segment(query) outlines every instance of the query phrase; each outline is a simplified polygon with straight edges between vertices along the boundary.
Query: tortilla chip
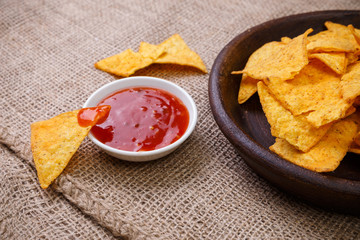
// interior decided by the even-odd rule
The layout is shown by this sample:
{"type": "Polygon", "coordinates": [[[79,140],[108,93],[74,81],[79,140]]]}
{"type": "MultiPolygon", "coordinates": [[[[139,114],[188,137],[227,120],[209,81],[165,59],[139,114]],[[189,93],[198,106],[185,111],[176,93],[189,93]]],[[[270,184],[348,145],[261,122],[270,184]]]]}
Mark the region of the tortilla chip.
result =
{"type": "Polygon", "coordinates": [[[297,165],[316,172],[329,172],[336,169],[346,154],[353,139],[357,131],[357,125],[353,121],[345,119],[333,124],[329,130],[319,142],[315,146],[305,153],[298,150],[291,145],[284,139],[277,138],[275,144],[270,147],[270,150],[276,153],[283,158],[297,165]]]}
{"type": "Polygon", "coordinates": [[[290,111],[286,110],[270,93],[265,85],[261,81],[258,84],[258,92],[260,99],[261,104],[268,121],[271,127],[271,134],[276,137],[284,139],[296,148],[304,152],[309,151],[326,133],[330,127],[332,123],[316,128],[306,121],[303,115],[296,116],[292,115],[290,111]]]}
{"type": "Polygon", "coordinates": [[[348,28],[351,32],[355,38],[358,44],[360,44],[360,29],[354,28],[354,27],[353,25],[349,25],[347,26],[348,28]]]}
{"type": "Polygon", "coordinates": [[[257,92],[257,84],[259,80],[251,78],[245,74],[244,73],[240,84],[240,86],[238,96],[238,103],[241,104],[247,101],[251,96],[257,92]]]}
{"type": "Polygon", "coordinates": [[[307,46],[308,51],[312,53],[317,52],[354,52],[355,48],[353,44],[348,41],[337,34],[337,33],[326,30],[315,35],[311,36],[309,36],[309,43],[307,46]]]}
{"type": "Polygon", "coordinates": [[[165,51],[164,47],[163,46],[155,45],[145,42],[141,42],[140,45],[139,49],[139,53],[145,58],[150,58],[153,60],[155,60],[159,58],[165,51]]]}
{"type": "Polygon", "coordinates": [[[155,63],[161,63],[176,64],[189,66],[194,67],[206,73],[208,72],[205,65],[198,54],[190,49],[186,44],[179,34],[175,34],[163,42],[158,46],[164,47],[165,53],[157,59],[156,58],[155,63]]]}
{"type": "Polygon", "coordinates": [[[119,76],[123,77],[127,77],[134,73],[134,72],[138,70],[147,67],[155,61],[149,57],[143,57],[140,53],[134,52],[129,48],[121,53],[101,60],[94,64],[96,68],[109,73],[119,76]]]}
{"type": "MultiPolygon", "coordinates": [[[[360,46],[358,42],[357,41],[356,36],[354,36],[353,31],[347,26],[337,23],[332,22],[330,21],[326,21],[324,25],[325,25],[327,29],[333,32],[335,32],[342,37],[342,38],[347,40],[352,43],[355,49],[355,51],[359,51],[360,50],[360,46]]],[[[355,28],[354,27],[354,31],[357,36],[357,32],[355,28]]]]}
{"type": "Polygon", "coordinates": [[[357,97],[360,96],[360,62],[356,62],[348,67],[347,73],[343,75],[341,79],[341,85],[342,95],[345,101],[352,102],[350,103],[354,102],[357,97]]]}
{"type": "Polygon", "coordinates": [[[308,59],[306,47],[307,39],[306,41],[307,36],[313,29],[309,29],[303,34],[291,40],[287,43],[281,42],[272,42],[265,44],[254,52],[250,57],[247,64],[244,69],[240,71],[235,71],[238,73],[245,73],[249,76],[255,79],[273,79],[273,78],[284,81],[293,78],[304,66],[308,64],[308,59]]]}
{"type": "Polygon", "coordinates": [[[306,118],[313,126],[318,127],[342,118],[346,116],[346,113],[352,104],[344,100],[340,91],[338,90],[341,88],[340,81],[340,76],[333,72],[324,64],[318,60],[314,59],[300,71],[300,73],[291,80],[285,81],[273,80],[266,82],[270,90],[276,98],[280,101],[283,106],[295,115],[304,114],[306,118]]]}
{"type": "Polygon", "coordinates": [[[91,126],[87,127],[80,127],[78,123],[77,116],[79,110],[75,110],[75,111],[63,113],[48,120],[37,122],[31,124],[31,147],[38,176],[41,187],[45,189],[58,177],[67,165],[71,158],[78,148],[83,140],[87,135],[91,128],[91,126]]]}
{"type": "MultiPolygon", "coordinates": [[[[246,71],[254,72],[255,75],[260,75],[258,72],[259,64],[260,66],[259,61],[261,61],[261,59],[268,59],[275,55],[273,53],[277,52],[287,44],[280,42],[273,41],[265,44],[251,54],[245,66],[244,70],[236,71],[232,71],[231,74],[245,74],[246,71]]],[[[257,79],[264,79],[268,76],[261,76],[263,77],[257,79]]]]}
{"type": "Polygon", "coordinates": [[[328,30],[320,32],[312,36],[308,37],[309,43],[307,46],[308,52],[352,52],[359,51],[360,47],[353,35],[351,31],[345,26],[340,24],[334,23],[328,21],[324,23],[328,30]]]}
{"type": "Polygon", "coordinates": [[[346,55],[345,53],[314,53],[309,55],[309,59],[314,58],[315,58],[323,62],[324,63],[334,71],[338,74],[342,74],[345,72],[347,64],[347,60],[346,55]]]}

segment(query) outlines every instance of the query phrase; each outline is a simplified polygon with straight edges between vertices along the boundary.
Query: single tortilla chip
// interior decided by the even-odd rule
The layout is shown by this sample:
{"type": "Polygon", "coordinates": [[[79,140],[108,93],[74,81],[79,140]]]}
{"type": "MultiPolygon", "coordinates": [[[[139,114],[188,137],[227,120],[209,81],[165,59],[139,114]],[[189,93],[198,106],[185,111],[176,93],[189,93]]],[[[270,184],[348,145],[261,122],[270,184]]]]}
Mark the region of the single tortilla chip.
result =
{"type": "Polygon", "coordinates": [[[109,73],[119,76],[123,77],[127,77],[131,75],[138,70],[147,67],[155,61],[149,57],[145,57],[141,54],[137,52],[133,52],[130,48],[121,53],[101,60],[94,64],[96,68],[109,73]]]}
{"type": "Polygon", "coordinates": [[[283,158],[297,165],[316,172],[329,172],[336,169],[346,154],[353,139],[357,131],[357,126],[352,120],[345,119],[335,123],[318,143],[306,153],[300,151],[295,148],[284,139],[277,138],[275,144],[270,147],[270,150],[276,153],[283,158]]]}
{"type": "Polygon", "coordinates": [[[329,29],[308,37],[309,43],[307,46],[308,51],[313,53],[314,52],[352,52],[359,51],[360,47],[352,33],[346,26],[340,24],[334,23],[327,21],[324,25],[329,29]]]}
{"type": "Polygon", "coordinates": [[[308,64],[308,57],[306,48],[307,36],[313,29],[309,29],[303,34],[292,39],[287,42],[272,42],[265,44],[254,52],[250,57],[247,64],[243,70],[237,72],[246,74],[255,79],[273,79],[273,78],[284,81],[293,78],[304,66],[308,64]]]}
{"type": "MultiPolygon", "coordinates": [[[[260,73],[258,73],[259,69],[256,69],[260,66],[259,61],[261,61],[261,59],[269,59],[274,56],[274,53],[277,52],[287,44],[284,44],[286,43],[273,41],[265,44],[251,54],[245,66],[244,70],[234,71],[231,72],[231,74],[247,74],[244,72],[248,71],[254,75],[259,76],[260,76],[260,73]]],[[[261,78],[257,78],[260,79],[264,79],[268,76],[266,75],[261,75],[261,78]]]]}
{"type": "Polygon", "coordinates": [[[158,59],[155,60],[155,63],[176,64],[194,67],[200,70],[205,73],[207,73],[207,69],[200,56],[189,48],[179,34],[175,34],[160,44],[158,45],[165,48],[165,54],[161,55],[158,59]]]}
{"type": "Polygon", "coordinates": [[[145,42],[141,42],[140,44],[139,51],[139,52],[143,57],[148,58],[152,58],[150,59],[155,60],[157,59],[165,52],[165,48],[164,47],[159,45],[155,45],[145,42]]]}
{"type": "MultiPolygon", "coordinates": [[[[327,29],[338,34],[339,35],[344,39],[348,40],[354,46],[355,50],[355,52],[360,50],[360,46],[356,38],[356,37],[351,29],[351,27],[329,21],[326,21],[324,25],[325,25],[327,29]]],[[[354,31],[357,36],[357,32],[355,28],[354,27],[354,31]]]]}
{"type": "Polygon", "coordinates": [[[350,25],[347,26],[348,28],[351,32],[355,38],[358,44],[360,44],[360,29],[355,28],[354,26],[350,24],[350,25]]]}
{"type": "Polygon", "coordinates": [[[342,74],[345,72],[347,64],[347,60],[346,55],[345,53],[314,53],[309,55],[309,59],[315,58],[318,59],[324,63],[334,71],[338,74],[342,74]]]}
{"type": "MultiPolygon", "coordinates": [[[[242,80],[241,81],[239,90],[238,95],[238,103],[241,104],[247,101],[251,96],[257,92],[257,84],[259,80],[253,78],[244,73],[242,76],[242,80]]],[[[232,74],[242,74],[237,71],[233,71],[232,74]]],[[[249,63],[248,61],[246,65],[250,64],[249,63]]]]}
{"type": "Polygon", "coordinates": [[[38,176],[41,187],[45,189],[58,177],[65,168],[73,155],[76,151],[85,137],[86,137],[92,126],[86,127],[79,127],[77,116],[80,110],[75,110],[75,111],[63,113],[48,120],[36,122],[31,125],[31,147],[38,176]]]}
{"type": "Polygon", "coordinates": [[[271,132],[273,136],[284,139],[296,148],[304,152],[309,151],[326,133],[330,127],[331,127],[332,123],[327,124],[318,128],[316,128],[309,123],[302,115],[296,116],[292,115],[290,111],[286,110],[270,93],[266,86],[262,82],[258,82],[258,92],[261,104],[268,121],[271,127],[271,132]]]}
{"type": "Polygon", "coordinates": [[[257,84],[259,81],[259,80],[251,78],[245,74],[243,74],[238,94],[238,103],[241,104],[247,101],[251,96],[257,92],[257,84]]]}
{"type": "Polygon", "coordinates": [[[353,103],[358,96],[360,96],[360,62],[357,62],[349,66],[347,72],[342,76],[341,81],[341,87],[342,95],[345,101],[347,101],[353,103]]]}
{"type": "Polygon", "coordinates": [[[340,76],[332,71],[324,64],[318,60],[315,59],[306,66],[292,79],[288,81],[281,81],[277,80],[265,81],[271,91],[277,100],[279,100],[283,106],[297,116],[297,115],[304,114],[306,119],[314,126],[318,127],[342,118],[346,116],[346,113],[352,104],[344,100],[341,93],[339,90],[341,88],[340,81],[340,76]]]}

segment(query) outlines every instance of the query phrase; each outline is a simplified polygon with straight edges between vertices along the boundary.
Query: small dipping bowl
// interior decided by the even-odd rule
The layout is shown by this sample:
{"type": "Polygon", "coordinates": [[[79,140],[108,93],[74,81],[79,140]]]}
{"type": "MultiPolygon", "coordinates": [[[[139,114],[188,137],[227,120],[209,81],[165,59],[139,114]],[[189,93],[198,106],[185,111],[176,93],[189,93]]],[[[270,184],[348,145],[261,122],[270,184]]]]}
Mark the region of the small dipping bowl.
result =
{"type": "Polygon", "coordinates": [[[94,107],[105,98],[116,92],[121,91],[119,90],[135,87],[149,87],[164,90],[176,96],[183,102],[189,113],[189,124],[184,134],[177,140],[171,144],[155,150],[135,152],[122,150],[111,147],[101,142],[90,132],[88,136],[94,143],[111,156],[124,160],[135,162],[141,162],[153,160],[163,157],[169,154],[179,147],[190,135],[194,130],[197,120],[197,109],[195,103],[190,95],[183,89],[177,85],[169,81],[163,79],[143,76],[137,77],[130,77],[114,81],[103,86],[94,92],[87,100],[83,106],[83,108],[94,107]]]}

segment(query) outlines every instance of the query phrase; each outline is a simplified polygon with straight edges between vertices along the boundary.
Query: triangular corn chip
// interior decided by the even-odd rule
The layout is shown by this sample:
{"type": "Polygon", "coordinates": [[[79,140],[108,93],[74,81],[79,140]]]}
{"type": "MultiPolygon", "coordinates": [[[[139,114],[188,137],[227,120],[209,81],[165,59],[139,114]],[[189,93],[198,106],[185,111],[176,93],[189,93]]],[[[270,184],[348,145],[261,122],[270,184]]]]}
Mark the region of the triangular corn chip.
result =
{"type": "Polygon", "coordinates": [[[306,65],[308,64],[308,59],[306,47],[307,40],[307,36],[313,29],[309,29],[303,34],[285,42],[272,42],[265,44],[253,53],[250,57],[247,64],[243,70],[232,72],[235,73],[245,73],[252,78],[261,80],[266,79],[273,79],[273,78],[284,81],[291,79],[306,65]]]}
{"type": "Polygon", "coordinates": [[[134,52],[130,49],[127,49],[119,54],[103,59],[94,64],[96,68],[109,73],[119,76],[123,77],[127,77],[134,73],[134,72],[138,70],[147,67],[155,61],[149,57],[144,57],[141,53],[134,52]]]}
{"type": "Polygon", "coordinates": [[[351,31],[345,26],[340,24],[334,23],[328,21],[324,25],[329,29],[308,37],[309,43],[307,46],[308,52],[352,52],[359,51],[360,47],[353,35],[351,31]]]}
{"type": "Polygon", "coordinates": [[[336,169],[346,154],[353,139],[357,131],[357,124],[350,120],[346,119],[333,124],[329,131],[325,135],[315,146],[305,153],[298,150],[291,145],[284,139],[277,138],[275,144],[270,147],[270,150],[276,153],[283,158],[297,165],[316,172],[328,172],[336,169]]]}
{"type": "Polygon", "coordinates": [[[78,123],[77,115],[80,110],[75,110],[75,111],[63,113],[48,120],[36,122],[31,125],[31,146],[34,160],[40,184],[43,189],[47,188],[61,173],[67,165],[71,158],[78,148],[83,140],[87,135],[91,128],[91,126],[85,127],[80,127],[78,123]]]}
{"type": "Polygon", "coordinates": [[[296,116],[292,115],[291,112],[285,109],[269,92],[266,86],[262,82],[258,82],[258,92],[261,104],[268,121],[271,127],[271,134],[276,137],[285,139],[292,145],[296,148],[306,153],[312,147],[323,137],[330,127],[331,123],[325,125],[318,128],[316,128],[309,123],[302,115],[296,116]]]}
{"type": "Polygon", "coordinates": [[[354,102],[357,97],[360,96],[360,62],[356,62],[348,67],[347,73],[343,75],[341,79],[341,85],[342,95],[345,101],[352,102],[354,102]]]}
{"type": "Polygon", "coordinates": [[[349,25],[347,26],[348,28],[351,32],[355,38],[358,44],[360,44],[360,29],[354,28],[354,27],[353,25],[349,25]]]}
{"type": "Polygon", "coordinates": [[[247,101],[252,95],[256,93],[257,89],[257,84],[259,80],[251,78],[245,74],[243,74],[238,94],[238,103],[241,104],[247,101]]]}
{"type": "Polygon", "coordinates": [[[314,53],[309,55],[309,59],[316,58],[323,62],[324,63],[334,71],[338,74],[342,74],[345,72],[347,64],[347,61],[346,54],[343,52],[338,53],[334,52],[336,53],[314,53]]]}
{"type": "MultiPolygon", "coordinates": [[[[354,47],[356,52],[360,50],[360,46],[350,27],[337,23],[332,22],[330,21],[326,21],[324,25],[325,25],[327,29],[339,35],[344,39],[351,43],[354,47]]],[[[354,27],[354,31],[357,36],[357,32],[355,28],[354,27]]]]}
{"type": "Polygon", "coordinates": [[[206,73],[207,73],[206,67],[198,54],[190,49],[186,44],[179,34],[175,34],[160,44],[158,45],[165,48],[165,54],[161,55],[158,59],[155,60],[155,63],[159,63],[176,64],[189,66],[194,67],[206,73]]]}

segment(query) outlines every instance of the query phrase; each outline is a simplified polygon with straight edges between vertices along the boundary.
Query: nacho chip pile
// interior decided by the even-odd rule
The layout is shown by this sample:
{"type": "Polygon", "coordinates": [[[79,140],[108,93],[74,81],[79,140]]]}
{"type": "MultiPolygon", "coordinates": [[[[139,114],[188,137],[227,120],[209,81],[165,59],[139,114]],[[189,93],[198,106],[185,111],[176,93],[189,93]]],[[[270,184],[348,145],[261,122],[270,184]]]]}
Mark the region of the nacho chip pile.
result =
{"type": "Polygon", "coordinates": [[[118,54],[101,60],[94,64],[96,68],[109,73],[122,77],[127,77],[133,74],[138,70],[146,67],[154,63],[169,64],[174,64],[190,66],[198,69],[205,73],[208,73],[206,67],[198,54],[189,48],[179,34],[175,34],[157,46],[144,42],[140,43],[139,51],[135,52],[130,49],[128,49],[118,54]]]}
{"type": "Polygon", "coordinates": [[[292,39],[288,37],[283,37],[280,42],[271,42],[264,45],[257,50],[250,56],[244,69],[239,71],[233,71],[232,74],[242,74],[242,79],[238,96],[238,101],[241,105],[257,91],[261,104],[271,128],[271,133],[277,140],[269,149],[293,163],[316,172],[328,172],[336,169],[347,152],[360,153],[360,114],[356,109],[360,102],[360,63],[359,59],[360,51],[360,30],[355,28],[351,25],[347,26],[327,21],[325,25],[327,30],[311,35],[312,29],[292,39]]]}

